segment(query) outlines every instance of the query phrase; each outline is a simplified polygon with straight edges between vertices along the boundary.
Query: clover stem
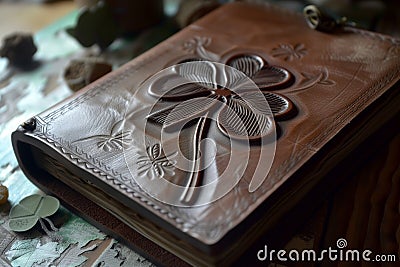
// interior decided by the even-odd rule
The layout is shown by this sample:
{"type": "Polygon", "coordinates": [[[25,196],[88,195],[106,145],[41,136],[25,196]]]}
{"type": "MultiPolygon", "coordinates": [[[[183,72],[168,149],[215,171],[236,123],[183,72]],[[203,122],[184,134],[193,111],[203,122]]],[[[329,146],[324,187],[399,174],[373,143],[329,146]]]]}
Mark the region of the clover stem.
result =
{"type": "Polygon", "coordinates": [[[200,186],[202,175],[202,170],[200,169],[201,165],[201,154],[200,145],[201,141],[207,133],[208,125],[206,126],[208,112],[205,115],[199,118],[197,122],[193,140],[193,156],[191,170],[185,189],[179,201],[188,203],[192,200],[196,186],[200,186]]]}
{"type": "Polygon", "coordinates": [[[46,234],[54,241],[61,241],[62,239],[62,237],[54,232],[56,232],[59,230],[52,222],[50,219],[46,218],[40,218],[39,220],[41,227],[46,234]],[[43,220],[44,220],[49,224],[52,231],[49,230],[43,220]]]}

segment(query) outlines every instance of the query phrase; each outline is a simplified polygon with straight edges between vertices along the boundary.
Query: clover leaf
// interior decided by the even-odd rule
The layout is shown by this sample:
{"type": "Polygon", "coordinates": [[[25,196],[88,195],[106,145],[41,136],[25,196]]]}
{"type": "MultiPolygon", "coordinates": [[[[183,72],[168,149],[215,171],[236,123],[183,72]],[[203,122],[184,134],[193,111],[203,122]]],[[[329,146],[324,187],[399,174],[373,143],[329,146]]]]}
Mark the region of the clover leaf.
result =
{"type": "Polygon", "coordinates": [[[26,231],[32,228],[38,221],[54,214],[58,209],[60,205],[58,200],[56,198],[49,196],[43,196],[38,194],[34,194],[23,199],[15,206],[10,210],[9,219],[9,225],[10,229],[17,232],[21,232],[26,231]]]}

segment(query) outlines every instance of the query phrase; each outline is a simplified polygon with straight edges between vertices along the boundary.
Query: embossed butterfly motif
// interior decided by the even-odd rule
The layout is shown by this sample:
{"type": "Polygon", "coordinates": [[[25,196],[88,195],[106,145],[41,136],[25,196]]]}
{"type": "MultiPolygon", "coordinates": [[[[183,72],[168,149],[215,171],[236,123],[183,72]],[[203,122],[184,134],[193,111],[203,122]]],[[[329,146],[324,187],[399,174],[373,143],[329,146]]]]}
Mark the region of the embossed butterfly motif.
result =
{"type": "Polygon", "coordinates": [[[307,50],[304,46],[304,44],[299,43],[293,46],[289,44],[280,44],[276,49],[275,47],[272,51],[272,56],[277,57],[283,57],[285,61],[291,61],[294,59],[300,59],[305,55],[307,54],[307,50]]]}
{"type": "MultiPolygon", "coordinates": [[[[294,109],[291,101],[284,96],[268,91],[287,87],[291,85],[293,80],[292,75],[285,69],[269,65],[260,57],[252,55],[243,55],[232,58],[228,61],[226,66],[201,59],[196,62],[189,62],[197,59],[187,60],[186,63],[174,66],[173,73],[161,77],[152,84],[149,89],[149,94],[159,99],[173,103],[169,107],[150,113],[147,118],[167,128],[179,125],[193,119],[198,119],[194,135],[193,160],[200,158],[200,141],[207,133],[206,118],[214,117],[221,132],[230,138],[239,139],[256,140],[270,135],[274,129],[273,118],[278,119],[284,118],[294,109]],[[266,108],[265,101],[267,101],[272,110],[266,108]],[[232,71],[233,68],[240,71],[232,71]]],[[[192,198],[194,187],[199,185],[200,176],[198,160],[193,161],[185,192],[180,200],[187,202],[192,198]]],[[[256,186],[250,185],[257,188],[259,185],[258,181],[256,186]]]]}
{"type": "Polygon", "coordinates": [[[167,172],[170,175],[174,175],[173,167],[176,162],[172,159],[176,153],[169,155],[165,155],[162,153],[162,149],[160,144],[155,144],[146,148],[147,155],[140,155],[137,160],[137,164],[139,165],[139,171],[138,175],[142,175],[144,174],[153,179],[157,177],[162,179],[167,172]]]}
{"type": "Polygon", "coordinates": [[[97,140],[97,147],[107,152],[115,150],[122,150],[125,146],[129,145],[132,140],[130,137],[131,135],[131,131],[124,131],[124,119],[116,122],[113,126],[109,134],[101,135],[96,135],[84,138],[79,139],[73,142],[74,143],[84,141],[97,140]]]}

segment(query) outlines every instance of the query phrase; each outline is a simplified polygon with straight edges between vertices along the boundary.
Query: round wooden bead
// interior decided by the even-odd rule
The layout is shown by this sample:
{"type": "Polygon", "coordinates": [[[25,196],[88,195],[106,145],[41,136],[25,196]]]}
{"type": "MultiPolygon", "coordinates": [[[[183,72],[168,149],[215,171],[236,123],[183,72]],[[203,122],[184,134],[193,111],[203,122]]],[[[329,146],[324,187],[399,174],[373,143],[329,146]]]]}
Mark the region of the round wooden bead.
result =
{"type": "Polygon", "coordinates": [[[6,203],[8,199],[9,194],[8,189],[6,186],[2,185],[0,185],[0,205],[6,203]]]}

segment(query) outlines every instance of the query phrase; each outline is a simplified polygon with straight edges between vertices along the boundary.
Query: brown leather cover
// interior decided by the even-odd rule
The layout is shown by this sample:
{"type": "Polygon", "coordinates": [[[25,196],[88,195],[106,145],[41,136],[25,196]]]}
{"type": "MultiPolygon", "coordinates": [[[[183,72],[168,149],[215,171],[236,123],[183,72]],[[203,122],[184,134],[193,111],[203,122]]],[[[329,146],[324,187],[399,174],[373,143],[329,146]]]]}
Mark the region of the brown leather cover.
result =
{"type": "MultiPolygon", "coordinates": [[[[353,28],[344,28],[334,33],[324,33],[309,29],[302,15],[271,6],[233,3],[221,7],[144,54],[34,118],[12,134],[14,149],[20,164],[26,175],[47,192],[52,193],[93,221],[103,221],[103,227],[130,242],[125,225],[123,231],[113,224],[108,225],[91,209],[85,209],[76,192],[71,189],[57,187],[58,180],[42,173],[35,147],[63,164],[66,169],[93,187],[93,191],[113,199],[106,203],[119,203],[136,217],[133,228],[150,238],[155,231],[161,235],[153,240],[167,239],[159,244],[193,264],[216,264],[229,254],[228,262],[234,260],[232,253],[249,246],[258,235],[271,229],[285,213],[292,209],[318,182],[348,154],[387,120],[399,111],[398,94],[394,87],[400,76],[400,41],[391,37],[353,28]],[[277,128],[275,157],[268,173],[254,178],[265,181],[251,193],[252,175],[262,148],[258,143],[251,143],[248,166],[237,186],[221,199],[199,207],[177,207],[160,202],[145,192],[131,176],[167,176],[173,162],[165,162],[161,167],[154,162],[163,155],[157,134],[147,135],[144,144],[135,121],[147,118],[145,112],[156,94],[146,87],[149,77],[166,67],[174,64],[199,58],[236,66],[256,83],[271,106],[277,128]],[[131,163],[138,166],[143,159],[152,166],[145,172],[126,167],[131,163]],[[241,64],[263,64],[255,73],[248,69],[240,69],[241,64]],[[177,244],[172,249],[168,242],[177,244]],[[210,259],[200,259],[207,254],[210,259]]],[[[216,170],[230,160],[223,128],[210,127],[210,136],[216,141],[217,151],[222,155],[214,162],[216,170]]],[[[168,93],[152,114],[155,122],[161,115],[156,111],[171,105],[168,93]]],[[[189,173],[175,170],[171,177],[180,183],[189,173]]],[[[149,86],[166,88],[169,82],[161,77],[149,86]]],[[[152,134],[162,128],[159,124],[150,122],[152,134]]],[[[192,126],[183,131],[185,138],[192,138],[192,126]]],[[[215,90],[214,95],[221,96],[225,92],[215,90]]],[[[113,208],[97,208],[106,213],[113,208]]],[[[84,196],[90,199],[96,203],[96,197],[84,196]]],[[[67,176],[64,183],[70,183],[67,176]]],[[[157,261],[165,261],[160,256],[157,261]]],[[[218,176],[218,170],[212,174],[218,176]]],[[[82,190],[78,185],[76,191],[82,190]]]]}

